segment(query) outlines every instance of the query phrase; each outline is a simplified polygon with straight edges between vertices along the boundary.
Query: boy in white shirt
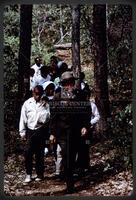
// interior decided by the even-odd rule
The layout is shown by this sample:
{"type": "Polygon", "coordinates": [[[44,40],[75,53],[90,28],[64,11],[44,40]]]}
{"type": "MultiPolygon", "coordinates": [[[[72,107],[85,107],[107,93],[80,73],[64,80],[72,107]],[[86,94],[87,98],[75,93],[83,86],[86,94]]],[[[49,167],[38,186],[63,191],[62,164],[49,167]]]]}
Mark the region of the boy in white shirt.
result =
{"type": "Polygon", "coordinates": [[[26,175],[27,173],[24,183],[29,183],[32,179],[33,158],[34,153],[35,155],[35,161],[36,165],[35,166],[37,176],[35,180],[38,181],[43,179],[44,175],[44,147],[45,145],[46,135],[48,135],[48,124],[50,117],[50,113],[49,104],[43,100],[42,99],[43,91],[43,87],[39,85],[34,87],[33,93],[33,97],[32,97],[25,101],[22,107],[19,125],[19,133],[22,138],[26,139],[27,145],[25,151],[25,161],[26,175]]]}

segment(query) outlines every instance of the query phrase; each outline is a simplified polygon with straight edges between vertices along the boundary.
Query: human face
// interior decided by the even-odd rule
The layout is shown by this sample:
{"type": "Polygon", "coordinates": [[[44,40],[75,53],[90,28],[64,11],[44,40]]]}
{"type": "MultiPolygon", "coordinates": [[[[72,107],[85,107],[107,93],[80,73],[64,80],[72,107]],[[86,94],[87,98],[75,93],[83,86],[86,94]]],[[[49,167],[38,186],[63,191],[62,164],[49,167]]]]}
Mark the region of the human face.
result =
{"type": "Polygon", "coordinates": [[[40,66],[42,62],[42,61],[39,57],[36,61],[37,66],[39,66],[40,68],[40,66]]]}
{"type": "Polygon", "coordinates": [[[51,85],[48,85],[45,91],[46,95],[49,96],[53,96],[54,94],[54,89],[55,89],[54,85],[50,84],[51,85]]]}
{"type": "Polygon", "coordinates": [[[36,102],[39,102],[41,98],[42,94],[40,92],[37,88],[34,88],[33,92],[33,96],[36,102]]]}
{"type": "Polygon", "coordinates": [[[72,80],[68,79],[70,80],[65,80],[62,85],[66,90],[70,90],[74,88],[75,82],[76,81],[72,80]]]}

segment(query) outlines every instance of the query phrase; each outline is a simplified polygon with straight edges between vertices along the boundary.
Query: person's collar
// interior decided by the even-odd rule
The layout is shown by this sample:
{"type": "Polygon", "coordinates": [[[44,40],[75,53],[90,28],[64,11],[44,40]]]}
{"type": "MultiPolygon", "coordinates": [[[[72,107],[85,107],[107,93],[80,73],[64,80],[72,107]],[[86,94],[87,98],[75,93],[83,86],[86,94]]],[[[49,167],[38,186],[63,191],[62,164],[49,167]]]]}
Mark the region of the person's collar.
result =
{"type": "Polygon", "coordinates": [[[40,101],[36,101],[33,96],[31,99],[31,102],[40,103],[41,103],[41,98],[40,101]]]}
{"type": "Polygon", "coordinates": [[[53,96],[48,96],[48,99],[51,100],[55,97],[53,96]]]}

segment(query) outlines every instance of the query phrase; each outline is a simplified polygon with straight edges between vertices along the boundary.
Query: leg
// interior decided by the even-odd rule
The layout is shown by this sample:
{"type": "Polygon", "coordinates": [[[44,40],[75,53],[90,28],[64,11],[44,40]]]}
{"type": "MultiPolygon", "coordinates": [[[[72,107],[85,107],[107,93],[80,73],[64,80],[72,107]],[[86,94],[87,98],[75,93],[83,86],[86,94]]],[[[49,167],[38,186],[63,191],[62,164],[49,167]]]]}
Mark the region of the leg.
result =
{"type": "Polygon", "coordinates": [[[59,144],[57,144],[56,157],[56,163],[55,161],[56,170],[55,174],[58,175],[60,174],[62,165],[62,161],[61,148],[59,144]]]}
{"type": "Polygon", "coordinates": [[[37,176],[42,177],[43,177],[44,171],[44,148],[38,147],[40,148],[36,149],[35,154],[35,160],[36,164],[35,167],[37,176]]]}
{"type": "Polygon", "coordinates": [[[25,152],[25,164],[26,174],[31,175],[32,175],[32,165],[33,157],[33,153],[31,148],[28,148],[25,152]]]}
{"type": "Polygon", "coordinates": [[[44,173],[44,154],[45,140],[45,136],[44,136],[46,133],[44,129],[42,128],[38,130],[37,131],[33,139],[34,139],[35,149],[34,148],[35,154],[35,167],[37,176],[42,177],[43,177],[44,173]]]}
{"type": "Polygon", "coordinates": [[[27,134],[27,140],[26,138],[27,142],[26,140],[25,155],[24,153],[25,157],[25,164],[26,174],[31,175],[32,175],[33,160],[33,153],[34,155],[33,148],[33,141],[31,137],[32,134],[31,131],[28,131],[27,134]]]}
{"type": "Polygon", "coordinates": [[[75,160],[75,144],[72,137],[71,136],[70,132],[69,130],[65,130],[65,135],[66,135],[65,139],[64,139],[59,143],[62,151],[62,164],[64,167],[64,174],[66,182],[67,188],[67,192],[69,193],[73,192],[74,188],[73,172],[75,160]]]}
{"type": "Polygon", "coordinates": [[[90,161],[89,150],[89,146],[87,138],[81,138],[80,141],[80,145],[78,149],[77,165],[79,168],[84,169],[88,169],[89,167],[90,161]]]}

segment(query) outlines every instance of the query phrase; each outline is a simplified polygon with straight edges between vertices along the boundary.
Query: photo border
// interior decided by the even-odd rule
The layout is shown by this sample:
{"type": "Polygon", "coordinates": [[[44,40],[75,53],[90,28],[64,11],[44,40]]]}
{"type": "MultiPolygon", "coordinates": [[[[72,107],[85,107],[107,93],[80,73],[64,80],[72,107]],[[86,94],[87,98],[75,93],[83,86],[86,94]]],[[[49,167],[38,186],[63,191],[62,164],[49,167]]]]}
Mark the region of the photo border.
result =
{"type": "Polygon", "coordinates": [[[134,122],[136,121],[136,117],[135,113],[136,109],[136,3],[132,0],[126,1],[121,0],[123,1],[108,0],[110,1],[101,0],[73,1],[57,0],[57,3],[53,0],[46,0],[48,1],[40,0],[29,0],[29,2],[24,0],[14,0],[16,1],[10,0],[12,1],[1,1],[0,6],[0,84],[1,88],[0,97],[0,122],[1,120],[0,127],[0,144],[1,148],[0,153],[0,159],[1,163],[0,168],[0,199],[30,199],[34,199],[38,200],[43,199],[94,199],[92,200],[99,199],[130,199],[134,199],[136,195],[136,134],[134,134],[136,131],[136,126],[134,122]],[[3,184],[4,176],[4,138],[3,134],[4,130],[4,126],[3,122],[4,118],[4,112],[3,107],[4,101],[3,74],[3,43],[4,39],[3,34],[3,9],[5,5],[14,4],[75,4],[73,3],[78,4],[106,4],[104,3],[111,4],[120,4],[124,5],[124,4],[132,6],[132,11],[133,17],[132,21],[133,31],[132,35],[133,45],[133,55],[132,59],[133,67],[133,88],[132,86],[133,93],[133,97],[132,101],[133,107],[133,143],[132,148],[133,148],[132,152],[133,156],[133,192],[131,196],[90,196],[85,197],[63,196],[53,196],[55,197],[49,196],[22,196],[18,197],[14,196],[6,196],[4,193],[4,182],[3,184]]]}

